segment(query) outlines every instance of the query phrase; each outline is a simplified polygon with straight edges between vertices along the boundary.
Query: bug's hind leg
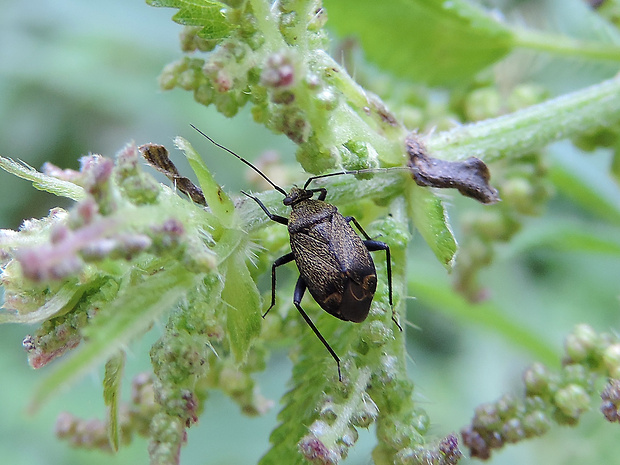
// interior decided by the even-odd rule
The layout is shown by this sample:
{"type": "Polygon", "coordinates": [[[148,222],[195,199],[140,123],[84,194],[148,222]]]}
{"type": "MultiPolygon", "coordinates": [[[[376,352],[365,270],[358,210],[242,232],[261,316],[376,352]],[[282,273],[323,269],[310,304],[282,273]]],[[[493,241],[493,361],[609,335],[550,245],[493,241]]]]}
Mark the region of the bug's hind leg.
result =
{"type": "Polygon", "coordinates": [[[340,363],[340,359],[334,351],[302,308],[300,304],[307,287],[305,282],[300,275],[297,282],[294,293],[294,304],[301,315],[313,331],[329,352],[337,364],[339,382],[342,381],[340,363]]]}

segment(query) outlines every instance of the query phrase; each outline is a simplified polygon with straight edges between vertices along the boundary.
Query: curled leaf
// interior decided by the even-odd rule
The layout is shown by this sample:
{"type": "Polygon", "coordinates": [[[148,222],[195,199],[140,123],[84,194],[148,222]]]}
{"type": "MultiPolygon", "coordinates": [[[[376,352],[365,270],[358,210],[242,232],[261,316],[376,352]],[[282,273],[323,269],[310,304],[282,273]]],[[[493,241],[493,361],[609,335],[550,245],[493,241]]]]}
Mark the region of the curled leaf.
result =
{"type": "Polygon", "coordinates": [[[164,146],[150,143],[139,146],[139,150],[147,162],[153,167],[170,179],[179,190],[187,195],[195,203],[204,206],[208,205],[207,204],[202,190],[197,186],[188,178],[181,175],[172,161],[170,160],[168,151],[164,146]]]}
{"type": "Polygon", "coordinates": [[[412,170],[412,177],[418,185],[426,187],[447,188],[456,188],[462,195],[473,198],[485,204],[497,203],[500,199],[498,191],[489,184],[490,173],[485,163],[476,157],[471,157],[463,161],[447,161],[434,158],[429,156],[426,149],[415,133],[411,133],[406,140],[407,151],[409,155],[409,165],[412,170]]]}
{"type": "Polygon", "coordinates": [[[188,141],[181,137],[176,137],[174,142],[178,149],[183,151],[187,159],[197,178],[203,193],[211,211],[223,224],[230,225],[234,216],[234,204],[215,179],[200,156],[188,141]]]}

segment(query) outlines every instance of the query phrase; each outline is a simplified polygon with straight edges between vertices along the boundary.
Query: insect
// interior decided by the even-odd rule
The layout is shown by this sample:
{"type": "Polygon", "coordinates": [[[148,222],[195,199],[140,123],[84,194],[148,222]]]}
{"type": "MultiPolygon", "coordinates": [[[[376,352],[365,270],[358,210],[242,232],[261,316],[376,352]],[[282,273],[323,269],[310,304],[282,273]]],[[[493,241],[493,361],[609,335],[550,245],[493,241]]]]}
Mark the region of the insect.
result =
{"type": "MultiPolygon", "coordinates": [[[[377,285],[377,274],[370,252],[381,250],[386,252],[389,304],[393,309],[390,247],[386,243],[371,239],[354,217],[341,215],[335,206],[325,202],[327,191],[324,187],[310,189],[309,185],[316,179],[345,174],[357,174],[374,170],[345,171],[310,177],[302,188],[294,187],[288,193],[269,179],[266,175],[248,161],[215,141],[192,125],[201,134],[215,145],[236,157],[255,171],[280,193],[284,195],[283,204],[292,208],[288,218],[274,214],[256,197],[245,192],[243,194],[254,200],[271,220],[287,226],[290,238],[291,252],[277,259],[272,266],[272,285],[271,304],[264,314],[263,319],[276,303],[276,268],[294,260],[300,273],[294,292],[293,303],[303,318],[334,359],[338,368],[338,376],[341,381],[340,359],[301,306],[301,301],[307,289],[323,310],[343,321],[362,322],[367,318],[377,285]],[[354,224],[364,239],[355,232],[350,223],[354,224]]],[[[392,319],[402,332],[400,327],[392,311],[392,319]]]]}

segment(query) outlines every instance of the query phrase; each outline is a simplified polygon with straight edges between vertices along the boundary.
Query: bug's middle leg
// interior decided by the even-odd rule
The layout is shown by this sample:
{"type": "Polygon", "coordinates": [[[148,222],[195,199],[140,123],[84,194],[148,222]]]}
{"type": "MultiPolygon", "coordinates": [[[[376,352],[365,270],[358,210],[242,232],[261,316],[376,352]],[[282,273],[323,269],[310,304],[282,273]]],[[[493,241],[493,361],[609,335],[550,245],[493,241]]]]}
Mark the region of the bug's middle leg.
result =
{"type": "Polygon", "coordinates": [[[297,282],[294,293],[294,304],[303,318],[326,348],[337,363],[338,375],[339,381],[342,381],[340,365],[340,359],[322,335],[303,309],[300,304],[307,287],[305,282],[300,275],[297,282]]]}
{"type": "Polygon", "coordinates": [[[276,298],[276,268],[280,266],[290,262],[294,260],[294,256],[292,252],[281,257],[274,261],[272,265],[272,290],[271,303],[268,309],[264,313],[261,317],[265,318],[268,312],[274,307],[276,298]]]}
{"type": "Polygon", "coordinates": [[[367,240],[371,240],[370,236],[369,236],[356,219],[352,216],[348,216],[344,219],[349,223],[353,222],[354,224],[360,232],[366,239],[367,240]]]}

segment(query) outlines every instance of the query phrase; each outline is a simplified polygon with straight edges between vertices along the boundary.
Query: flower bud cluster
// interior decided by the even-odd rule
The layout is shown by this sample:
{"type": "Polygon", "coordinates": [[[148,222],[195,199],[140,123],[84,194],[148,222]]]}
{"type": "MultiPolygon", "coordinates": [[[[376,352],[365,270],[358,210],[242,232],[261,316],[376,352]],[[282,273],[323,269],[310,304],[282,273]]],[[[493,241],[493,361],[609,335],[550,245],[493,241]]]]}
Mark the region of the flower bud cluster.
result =
{"type": "Polygon", "coordinates": [[[475,416],[471,424],[461,430],[463,444],[470,449],[470,456],[485,460],[490,458],[492,450],[501,448],[508,443],[515,443],[528,438],[542,435],[547,432],[551,425],[551,420],[545,408],[544,402],[539,398],[534,398],[522,400],[509,396],[505,396],[496,402],[479,406],[476,410],[475,416]]]}
{"type": "Polygon", "coordinates": [[[377,419],[379,409],[365,389],[370,376],[367,370],[355,372],[351,379],[345,381],[347,387],[345,392],[335,392],[331,395],[324,395],[322,401],[317,407],[318,417],[310,426],[307,433],[298,443],[299,450],[310,462],[320,464],[336,464],[347,457],[349,448],[353,446],[358,438],[357,427],[367,428],[377,419]]]}
{"type": "MultiPolygon", "coordinates": [[[[57,437],[68,441],[72,447],[88,449],[98,449],[109,452],[112,451],[108,436],[106,422],[98,419],[93,419],[83,420],[67,412],[62,412],[57,418],[55,429],[55,433],[57,437]]],[[[127,421],[124,414],[121,414],[121,421],[127,421]]]]}
{"type": "Polygon", "coordinates": [[[76,309],[72,312],[66,314],[44,322],[35,332],[34,335],[27,335],[22,344],[28,353],[28,362],[32,368],[37,369],[42,367],[53,360],[63,355],[68,351],[78,346],[82,339],[80,331],[87,324],[88,320],[96,313],[96,309],[92,308],[85,311],[82,309],[76,309]]]}
{"type": "MultiPolygon", "coordinates": [[[[179,243],[179,239],[183,234],[183,227],[178,220],[165,220],[161,226],[155,220],[152,226],[142,227],[141,231],[130,225],[132,218],[125,213],[132,208],[128,205],[148,206],[157,200],[161,187],[151,178],[138,171],[136,147],[129,145],[120,152],[117,162],[98,155],[91,155],[81,158],[81,171],[60,170],[48,164],[45,171],[71,181],[83,187],[87,194],[85,198],[77,203],[67,216],[53,212],[48,223],[49,227],[38,232],[47,235],[47,243],[41,240],[45,238],[40,236],[38,245],[17,248],[14,254],[20,265],[24,277],[35,282],[63,280],[82,272],[86,263],[100,262],[104,260],[131,260],[143,252],[159,253],[172,253],[171,246],[179,243]],[[171,227],[172,222],[178,226],[171,227]]],[[[22,229],[25,234],[32,234],[26,223],[22,229]]]]}
{"type": "Polygon", "coordinates": [[[205,377],[209,369],[208,359],[210,342],[208,337],[207,318],[199,318],[209,312],[205,305],[201,305],[193,312],[188,311],[187,305],[173,312],[168,321],[164,335],[153,345],[150,352],[154,373],[157,378],[155,392],[157,401],[169,415],[180,417],[188,426],[197,419],[198,398],[194,392],[187,390],[191,386],[195,386],[198,380],[205,377]]]}
{"type": "Polygon", "coordinates": [[[196,51],[207,52],[212,50],[217,44],[217,40],[213,39],[207,39],[201,36],[200,33],[203,27],[189,26],[185,26],[180,35],[180,43],[182,51],[188,53],[196,51]]]}
{"type": "Polygon", "coordinates": [[[226,359],[218,360],[214,363],[212,374],[209,378],[209,387],[219,389],[231,398],[234,402],[238,404],[241,410],[245,415],[252,416],[262,415],[268,412],[273,406],[273,401],[264,397],[261,393],[256,382],[252,377],[252,373],[259,371],[264,367],[267,354],[258,344],[253,347],[248,359],[241,367],[230,357],[226,359]]]}
{"type": "MultiPolygon", "coordinates": [[[[373,307],[364,328],[360,329],[360,336],[367,349],[362,362],[371,367],[372,373],[367,392],[376,404],[379,412],[376,421],[376,433],[379,443],[372,456],[383,457],[385,462],[404,463],[426,463],[424,457],[432,461],[427,463],[447,464],[456,463],[460,454],[456,440],[452,443],[454,447],[448,446],[449,441],[446,437],[445,451],[441,453],[438,447],[428,446],[425,439],[429,431],[430,421],[428,414],[421,408],[415,405],[412,398],[414,385],[406,375],[402,358],[397,355],[403,348],[401,341],[403,334],[394,321],[387,297],[387,289],[379,287],[375,296],[376,303],[373,307]]],[[[371,224],[368,229],[370,235],[388,238],[392,257],[398,257],[404,254],[409,238],[409,232],[403,219],[405,214],[394,205],[393,216],[388,216],[371,224]]],[[[399,305],[400,297],[406,290],[395,285],[393,295],[395,307],[399,305]]],[[[404,262],[392,259],[392,273],[397,276],[405,271],[397,265],[404,262]]],[[[376,260],[377,274],[385,276],[387,270],[383,260],[376,260]]]]}
{"type": "Polygon", "coordinates": [[[522,109],[544,101],[548,96],[548,91],[539,85],[532,83],[519,83],[507,92],[500,89],[494,81],[484,79],[474,83],[472,87],[461,93],[454,93],[450,102],[450,108],[462,121],[473,122],[496,117],[522,109]]]}
{"type": "MultiPolygon", "coordinates": [[[[205,322],[201,322],[197,312],[188,312],[187,308],[177,310],[172,314],[167,324],[165,333],[152,347],[150,353],[155,376],[154,389],[154,399],[161,409],[151,422],[151,441],[149,447],[149,453],[152,459],[159,456],[168,457],[167,453],[177,457],[186,437],[186,428],[197,422],[206,393],[196,389],[197,383],[207,375],[209,367],[208,361],[209,341],[205,322]]],[[[199,310],[204,310],[204,305],[199,310]]]]}
{"type": "Polygon", "coordinates": [[[82,157],[80,170],[62,170],[50,164],[45,165],[45,174],[50,177],[50,185],[58,179],[72,183],[76,192],[82,187],[82,198],[68,211],[54,208],[46,219],[25,221],[19,232],[3,230],[0,234],[3,266],[0,272],[4,291],[4,307],[16,312],[8,317],[17,322],[43,323],[38,329],[24,340],[29,362],[33,368],[39,368],[79,345],[82,340],[82,333],[99,310],[109,305],[118,295],[121,281],[128,283],[127,277],[133,275],[140,282],[140,276],[148,275],[150,263],[158,269],[169,259],[185,261],[186,268],[202,272],[210,270],[215,266],[213,256],[198,233],[196,207],[182,200],[142,171],[138,150],[133,143],[121,149],[115,161],[96,154],[82,157]]]}
{"type": "MultiPolygon", "coordinates": [[[[588,325],[578,325],[565,341],[566,356],[562,370],[558,373],[554,373],[541,363],[535,363],[523,372],[523,380],[525,387],[525,396],[521,398],[506,395],[496,402],[482,405],[477,408],[472,423],[461,431],[463,442],[470,450],[472,456],[482,459],[488,459],[493,449],[498,449],[507,444],[543,435],[549,430],[553,422],[563,425],[574,426],[582,415],[591,408],[596,375],[610,376],[620,365],[620,358],[615,359],[609,355],[616,352],[620,346],[616,337],[606,333],[598,334],[588,325]]],[[[608,421],[618,421],[618,407],[620,403],[620,383],[612,378],[601,395],[603,402],[601,409],[608,421]]]]}
{"type": "Polygon", "coordinates": [[[566,355],[563,361],[564,365],[580,364],[585,365],[588,369],[601,371],[610,378],[620,379],[620,341],[617,336],[607,333],[597,333],[588,325],[582,324],[577,326],[573,332],[565,339],[565,349],[566,355]]]}
{"type": "Polygon", "coordinates": [[[197,421],[208,389],[219,388],[239,404],[246,415],[264,413],[272,405],[259,392],[250,374],[264,367],[266,352],[254,348],[244,364],[239,365],[228,351],[226,337],[226,314],[220,301],[222,282],[215,276],[205,277],[203,287],[196,293],[189,293],[187,303],[169,317],[165,333],[151,349],[151,361],[157,378],[154,388],[155,399],[162,409],[156,422],[161,433],[151,444],[158,451],[173,450],[184,441],[185,430],[197,421]],[[204,300],[206,295],[212,296],[208,302],[204,300]]]}
{"type": "Polygon", "coordinates": [[[116,154],[116,165],[113,176],[114,182],[118,187],[123,196],[136,205],[144,205],[156,203],[160,190],[160,185],[153,177],[147,174],[141,169],[142,165],[142,158],[135,144],[129,143],[116,154]]]}
{"type": "Polygon", "coordinates": [[[327,20],[327,11],[321,6],[322,2],[318,0],[301,1],[297,0],[283,0],[278,2],[279,18],[279,30],[287,44],[292,45],[298,44],[302,40],[308,40],[313,47],[321,47],[325,46],[326,38],[322,29],[327,20]],[[307,31],[300,30],[301,27],[305,28],[307,31]]]}
{"type": "Polygon", "coordinates": [[[366,153],[373,144],[366,140],[359,151],[346,146],[360,140],[359,135],[377,126],[382,128],[381,135],[376,137],[385,145],[384,130],[402,130],[400,126],[384,105],[371,95],[366,95],[326,53],[327,40],[323,26],[326,20],[326,11],[319,0],[275,2],[268,11],[253,11],[246,2],[237,7],[231,6],[226,9],[226,21],[235,25],[227,38],[205,40],[200,37],[201,30],[194,28],[187,29],[182,36],[182,49],[190,52],[201,51],[201,55],[187,56],[165,68],[160,77],[160,84],[163,89],[181,88],[193,92],[196,101],[206,106],[214,105],[219,112],[227,116],[233,116],[248,102],[252,103],[252,114],[255,120],[278,133],[283,133],[299,146],[297,158],[308,172],[320,172],[339,165],[352,169],[377,165],[377,154],[366,153]],[[259,28],[266,21],[277,26],[276,30],[259,28]],[[353,101],[359,107],[354,110],[349,106],[353,101]],[[344,128],[348,125],[359,126],[353,130],[344,128]]]}
{"type": "Polygon", "coordinates": [[[400,451],[396,456],[395,464],[402,465],[454,465],[458,463],[462,457],[462,453],[458,446],[458,439],[455,435],[451,434],[442,439],[434,446],[418,446],[414,448],[407,448],[400,451]]]}
{"type": "Polygon", "coordinates": [[[620,423],[620,379],[611,379],[601,394],[602,403],[600,408],[602,413],[609,422],[616,422],[620,423]]]}

